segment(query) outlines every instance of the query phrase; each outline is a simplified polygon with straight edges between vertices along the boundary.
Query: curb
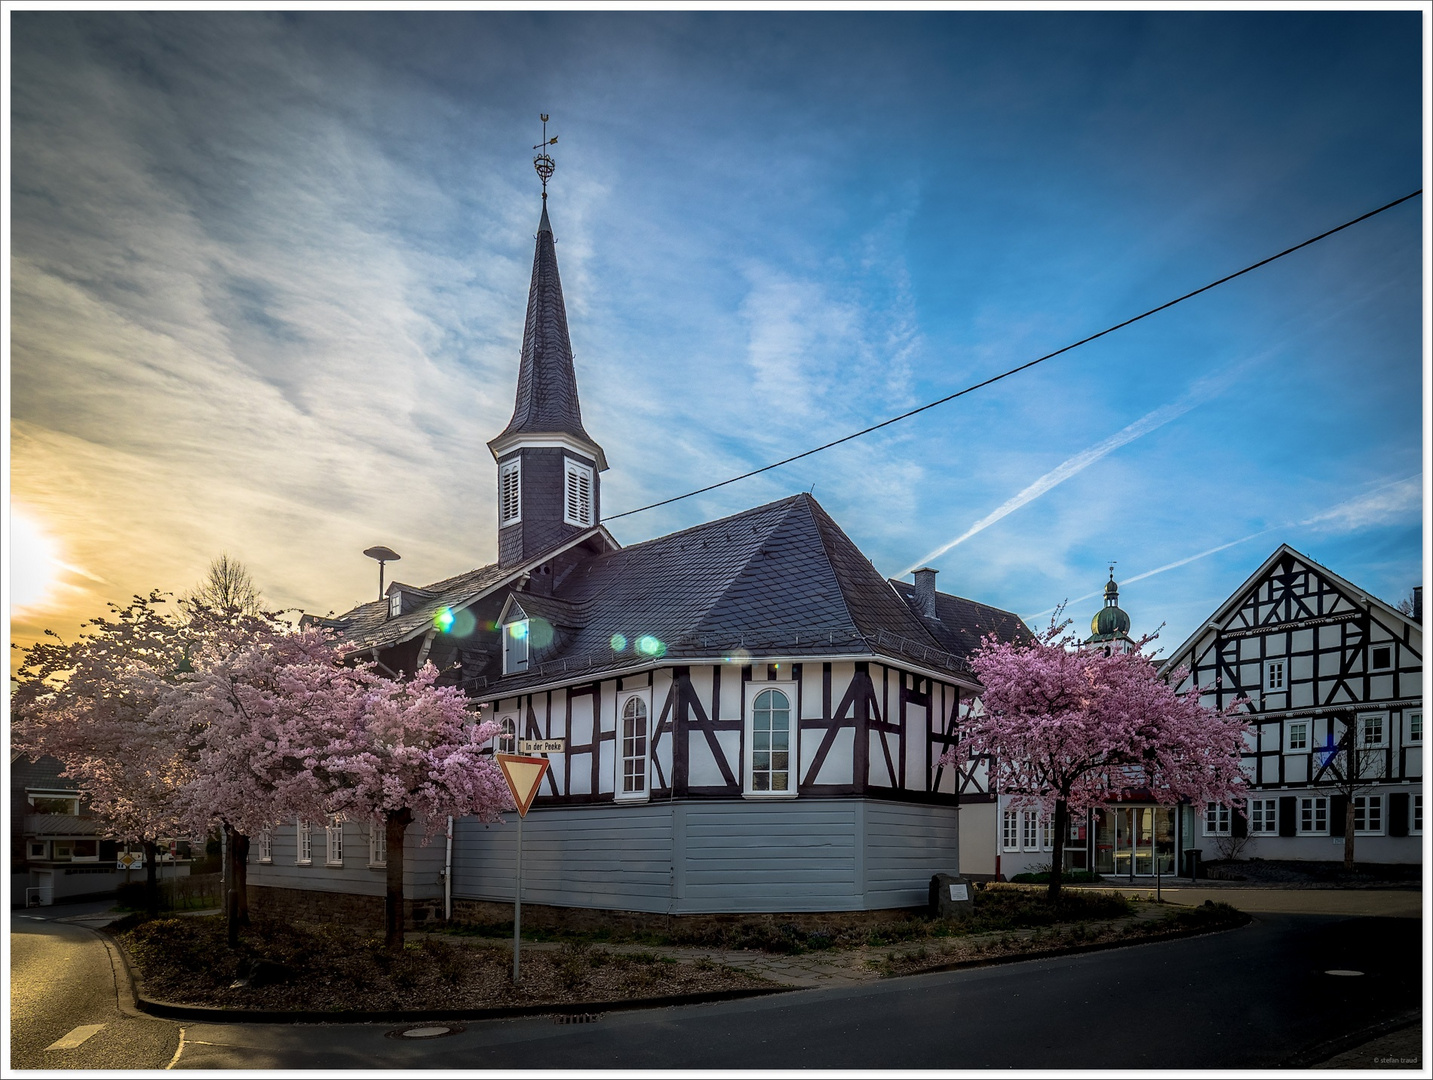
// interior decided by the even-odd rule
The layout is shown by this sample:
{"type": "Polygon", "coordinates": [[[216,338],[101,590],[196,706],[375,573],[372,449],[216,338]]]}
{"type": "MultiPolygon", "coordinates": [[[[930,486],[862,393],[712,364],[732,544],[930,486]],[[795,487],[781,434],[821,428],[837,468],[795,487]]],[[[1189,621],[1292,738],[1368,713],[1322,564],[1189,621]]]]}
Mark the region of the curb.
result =
{"type": "Polygon", "coordinates": [[[242,1010],[174,1004],[145,998],[135,991],[136,1005],[143,1012],[162,1018],[219,1024],[249,1023],[278,1024],[392,1023],[400,1024],[431,1020],[476,1021],[558,1015],[579,1015],[669,1007],[744,999],[808,989],[800,986],[778,985],[650,998],[637,998],[603,1002],[552,1003],[541,1005],[467,1009],[348,1011],[242,1010]]]}
{"type": "Polygon", "coordinates": [[[919,968],[882,978],[895,978],[995,966],[1007,963],[1049,959],[1121,948],[1128,948],[1231,931],[1249,925],[1255,917],[1241,911],[1242,920],[1229,925],[1212,928],[1202,928],[1152,935],[1136,940],[1127,939],[1048,949],[1037,951],[956,961],[919,968]]]}
{"type": "MultiPolygon", "coordinates": [[[[409,1023],[426,1020],[477,1021],[560,1015],[578,1015],[672,1007],[737,1000],[817,989],[824,987],[782,984],[693,994],[608,1001],[556,1003],[469,1009],[329,1011],[305,1010],[246,1010],[172,1003],[144,997],[141,980],[134,975],[124,951],[106,931],[98,931],[113,954],[118,954],[129,982],[135,1008],[140,1012],[165,1019],[222,1024],[264,1024],[409,1023]]],[[[897,978],[1052,958],[1194,937],[1241,928],[1254,920],[1242,912],[1243,920],[1228,926],[1163,934],[1135,941],[1121,940],[960,961],[923,967],[887,978],[897,978]]]]}
{"type": "Polygon", "coordinates": [[[1413,1010],[1367,1026],[1355,1032],[1313,1046],[1277,1064],[1276,1068],[1308,1069],[1319,1065],[1347,1051],[1354,1050],[1380,1038],[1419,1023],[1422,1018],[1421,1010],[1413,1010]]]}

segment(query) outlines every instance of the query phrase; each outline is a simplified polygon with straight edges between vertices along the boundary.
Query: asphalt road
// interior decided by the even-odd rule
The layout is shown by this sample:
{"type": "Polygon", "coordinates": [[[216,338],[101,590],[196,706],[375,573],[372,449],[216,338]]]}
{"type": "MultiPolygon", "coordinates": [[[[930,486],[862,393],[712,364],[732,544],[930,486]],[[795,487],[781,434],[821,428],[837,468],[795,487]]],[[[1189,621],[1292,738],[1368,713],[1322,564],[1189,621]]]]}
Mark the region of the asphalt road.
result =
{"type": "Polygon", "coordinates": [[[10,943],[10,1069],[106,1069],[117,1068],[162,1069],[170,1062],[178,1046],[178,1026],[123,1008],[117,990],[115,962],[101,937],[94,930],[55,921],[51,917],[12,913],[10,943]],[[47,1049],[73,1033],[70,1047],[47,1049]]]}
{"type": "Polygon", "coordinates": [[[1225,1069],[1313,1064],[1391,1022],[1417,1015],[1421,990],[1420,919],[1271,913],[1233,932],[1063,958],[920,976],[849,989],[809,991],[745,1001],[605,1015],[590,1024],[557,1024],[550,1018],[468,1023],[461,1032],[434,1039],[394,1038],[394,1026],[186,1024],[175,1068],[661,1069],[1225,1069]]]}

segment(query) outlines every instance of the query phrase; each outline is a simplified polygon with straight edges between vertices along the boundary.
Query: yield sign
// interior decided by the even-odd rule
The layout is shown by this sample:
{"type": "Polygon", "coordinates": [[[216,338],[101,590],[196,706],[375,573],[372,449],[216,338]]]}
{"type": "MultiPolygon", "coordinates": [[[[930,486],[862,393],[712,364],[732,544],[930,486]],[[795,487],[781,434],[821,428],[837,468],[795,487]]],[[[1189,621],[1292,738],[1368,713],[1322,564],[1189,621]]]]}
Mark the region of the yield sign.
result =
{"type": "Polygon", "coordinates": [[[548,758],[505,754],[498,753],[495,757],[502,770],[520,816],[525,817],[549,765],[548,758]]]}

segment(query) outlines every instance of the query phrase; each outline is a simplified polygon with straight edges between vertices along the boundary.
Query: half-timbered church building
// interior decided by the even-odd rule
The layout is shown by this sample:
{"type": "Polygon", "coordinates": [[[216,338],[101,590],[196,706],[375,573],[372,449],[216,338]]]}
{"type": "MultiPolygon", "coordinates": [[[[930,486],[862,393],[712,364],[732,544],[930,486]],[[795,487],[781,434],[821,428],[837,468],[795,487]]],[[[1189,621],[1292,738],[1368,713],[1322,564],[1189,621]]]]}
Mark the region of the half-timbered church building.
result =
{"type": "Polygon", "coordinates": [[[1395,864],[1421,863],[1423,709],[1422,686],[1421,588],[1415,591],[1414,612],[1407,615],[1285,544],[1280,546],[1162,666],[1167,676],[1187,665],[1190,670],[1177,689],[1208,688],[1204,704],[1223,708],[1240,698],[1248,699],[1253,729],[1242,762],[1252,786],[1246,812],[1219,806],[1203,807],[1202,840],[1209,851],[1217,851],[1221,837],[1248,838],[1240,857],[1341,861],[1348,814],[1354,817],[1356,861],[1395,864]],[[1351,749],[1362,781],[1340,790],[1332,781],[1351,749]]]}
{"type": "MultiPolygon", "coordinates": [[[[498,487],[498,552],[492,564],[420,587],[394,582],[383,597],[332,620],[343,637],[395,672],[411,673],[430,661],[465,688],[502,726],[499,751],[531,738],[562,741],[523,829],[524,903],[659,913],[841,911],[924,905],[932,875],[961,869],[959,806],[988,802],[979,768],[953,769],[937,765],[979,689],[966,660],[986,632],[1008,637],[1027,632],[1016,615],[935,590],[935,570],[918,570],[912,583],[886,581],[813,497],[801,494],[645,542],[621,546],[601,523],[604,451],[583,424],[551,224],[543,197],[512,419],[490,443],[498,487]]],[[[383,895],[383,852],[377,831],[351,821],[330,829],[324,845],[291,826],[264,840],[249,880],[254,888],[383,895]]],[[[422,905],[441,897],[454,908],[513,899],[516,825],[459,820],[450,843],[407,849],[407,895],[422,905]]]]}

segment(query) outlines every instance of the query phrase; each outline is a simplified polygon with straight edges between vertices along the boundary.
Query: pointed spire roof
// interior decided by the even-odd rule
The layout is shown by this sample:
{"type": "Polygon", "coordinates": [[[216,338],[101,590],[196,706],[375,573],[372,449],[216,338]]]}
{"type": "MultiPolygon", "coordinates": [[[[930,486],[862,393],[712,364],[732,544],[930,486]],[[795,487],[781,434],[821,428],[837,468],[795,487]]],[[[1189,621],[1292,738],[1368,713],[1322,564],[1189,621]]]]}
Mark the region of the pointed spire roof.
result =
{"type": "Polygon", "coordinates": [[[515,405],[511,420],[503,432],[488,444],[495,456],[535,435],[564,436],[593,453],[601,470],[606,468],[605,456],[583,427],[570,340],[552,230],[544,197],[542,215],[539,223],[520,362],[515,405]]]}

